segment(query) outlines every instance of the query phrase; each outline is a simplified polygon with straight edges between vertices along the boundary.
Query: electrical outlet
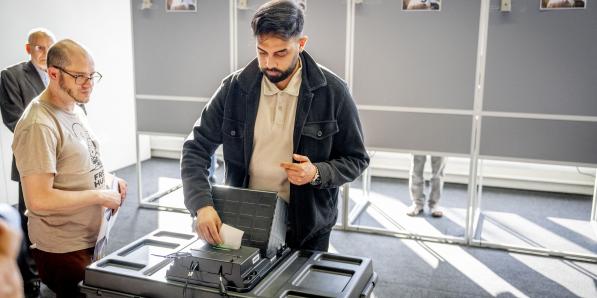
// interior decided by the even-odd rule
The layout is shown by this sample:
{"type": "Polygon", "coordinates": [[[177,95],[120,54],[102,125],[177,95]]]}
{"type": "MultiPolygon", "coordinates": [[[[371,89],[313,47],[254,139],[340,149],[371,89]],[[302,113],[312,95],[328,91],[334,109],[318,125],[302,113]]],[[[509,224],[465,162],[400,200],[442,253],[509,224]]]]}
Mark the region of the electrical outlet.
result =
{"type": "Polygon", "coordinates": [[[501,0],[500,11],[503,12],[510,12],[511,10],[511,0],[501,0]]]}
{"type": "Polygon", "coordinates": [[[238,0],[237,8],[241,10],[246,10],[248,7],[248,0],[238,0]]]}

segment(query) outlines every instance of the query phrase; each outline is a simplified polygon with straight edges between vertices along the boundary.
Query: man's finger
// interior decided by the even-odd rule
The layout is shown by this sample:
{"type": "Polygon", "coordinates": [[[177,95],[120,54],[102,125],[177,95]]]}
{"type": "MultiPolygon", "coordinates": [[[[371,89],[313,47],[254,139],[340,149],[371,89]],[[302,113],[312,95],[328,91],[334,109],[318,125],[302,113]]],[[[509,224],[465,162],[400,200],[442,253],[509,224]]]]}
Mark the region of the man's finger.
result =
{"type": "Polygon", "coordinates": [[[207,233],[209,236],[211,245],[212,244],[216,244],[220,243],[216,240],[216,237],[217,233],[214,233],[214,229],[215,231],[216,229],[214,224],[211,224],[207,225],[207,233]]]}
{"type": "Polygon", "coordinates": [[[298,164],[287,162],[282,162],[281,164],[280,162],[280,167],[287,169],[297,168],[298,166],[298,164]]]}
{"type": "Polygon", "coordinates": [[[123,181],[125,180],[120,179],[118,183],[119,192],[121,197],[121,205],[122,203],[122,202],[126,196],[127,186],[126,182],[123,181]]]}
{"type": "Polygon", "coordinates": [[[293,159],[300,162],[308,162],[310,161],[308,157],[303,155],[295,154],[293,154],[293,159]]]}
{"type": "Polygon", "coordinates": [[[286,170],[295,171],[299,171],[303,170],[302,166],[300,164],[294,163],[281,163],[280,166],[286,170]]]}
{"type": "Polygon", "coordinates": [[[290,178],[295,179],[300,178],[300,174],[297,172],[287,172],[287,176],[290,178]]]}
{"type": "Polygon", "coordinates": [[[285,170],[285,171],[287,175],[287,176],[292,177],[300,177],[302,172],[305,172],[303,171],[287,170],[285,170]]]}
{"type": "Polygon", "coordinates": [[[214,242],[210,235],[209,230],[207,226],[203,226],[205,227],[201,227],[201,231],[203,240],[207,241],[209,243],[213,244],[214,242]]]}
{"type": "Polygon", "coordinates": [[[215,225],[210,225],[209,228],[211,234],[211,238],[214,240],[213,243],[214,244],[219,244],[223,242],[220,237],[219,232],[215,225]]]}

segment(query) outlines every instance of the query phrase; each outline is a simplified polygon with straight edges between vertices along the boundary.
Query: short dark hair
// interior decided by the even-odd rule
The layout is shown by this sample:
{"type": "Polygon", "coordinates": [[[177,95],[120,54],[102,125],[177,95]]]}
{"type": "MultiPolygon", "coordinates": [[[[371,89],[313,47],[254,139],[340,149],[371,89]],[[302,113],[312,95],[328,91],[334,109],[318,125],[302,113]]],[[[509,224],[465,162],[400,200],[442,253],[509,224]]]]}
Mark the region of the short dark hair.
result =
{"type": "Polygon", "coordinates": [[[68,67],[71,63],[71,57],[74,55],[84,55],[88,60],[92,61],[90,54],[84,46],[71,39],[63,39],[52,45],[48,51],[47,58],[47,66],[49,67],[53,66],[62,67],[68,67]]]}
{"type": "Polygon", "coordinates": [[[254,36],[270,35],[270,34],[286,40],[296,37],[302,34],[304,22],[304,17],[303,12],[299,6],[294,1],[282,0],[271,1],[261,6],[256,12],[252,19],[251,24],[254,36]]]}
{"type": "Polygon", "coordinates": [[[55,66],[63,68],[69,66],[71,62],[69,56],[69,50],[65,44],[70,44],[73,42],[70,40],[61,40],[49,48],[47,56],[47,67],[51,67],[55,66]]]}

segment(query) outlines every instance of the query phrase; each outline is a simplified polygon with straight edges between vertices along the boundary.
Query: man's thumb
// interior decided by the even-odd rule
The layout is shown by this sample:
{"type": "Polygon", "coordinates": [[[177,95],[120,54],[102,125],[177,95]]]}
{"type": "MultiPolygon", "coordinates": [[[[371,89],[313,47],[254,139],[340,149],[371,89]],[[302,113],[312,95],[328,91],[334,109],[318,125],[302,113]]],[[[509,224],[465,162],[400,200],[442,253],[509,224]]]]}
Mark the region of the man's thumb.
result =
{"type": "Polygon", "coordinates": [[[308,162],[309,160],[310,159],[306,156],[301,155],[297,154],[293,154],[293,159],[300,162],[308,162]]]}

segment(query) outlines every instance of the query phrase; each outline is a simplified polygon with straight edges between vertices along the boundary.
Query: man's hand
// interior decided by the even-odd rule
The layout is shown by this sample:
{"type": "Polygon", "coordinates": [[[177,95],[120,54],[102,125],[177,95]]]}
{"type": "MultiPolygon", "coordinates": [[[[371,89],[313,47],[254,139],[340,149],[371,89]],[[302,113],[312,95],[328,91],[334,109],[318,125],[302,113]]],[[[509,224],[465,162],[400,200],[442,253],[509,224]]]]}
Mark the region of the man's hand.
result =
{"type": "Polygon", "coordinates": [[[0,219],[0,257],[7,257],[16,261],[21,243],[22,234],[17,231],[11,228],[5,220],[0,219]]]}
{"type": "Polygon", "coordinates": [[[102,206],[112,209],[117,210],[120,206],[122,202],[121,194],[120,194],[114,190],[97,190],[99,198],[100,204],[102,206]]]}
{"type": "Polygon", "coordinates": [[[312,164],[307,156],[297,154],[293,154],[293,159],[300,163],[296,163],[284,162],[279,165],[286,171],[288,178],[289,182],[296,185],[303,185],[311,182],[314,178],[317,171],[316,167],[312,164]]]}
{"type": "Polygon", "coordinates": [[[16,261],[21,241],[21,235],[16,231],[12,230],[4,220],[0,219],[0,294],[0,298],[18,298],[23,297],[23,282],[16,261]]]}
{"type": "Polygon", "coordinates": [[[196,229],[197,233],[200,238],[206,240],[209,244],[215,245],[223,243],[219,233],[222,223],[215,209],[211,206],[205,206],[207,207],[200,208],[197,212],[197,218],[196,229]]]}
{"type": "Polygon", "coordinates": [[[126,181],[122,179],[118,178],[118,183],[119,191],[121,199],[121,206],[123,202],[124,203],[125,198],[126,198],[128,186],[126,181]]]}

